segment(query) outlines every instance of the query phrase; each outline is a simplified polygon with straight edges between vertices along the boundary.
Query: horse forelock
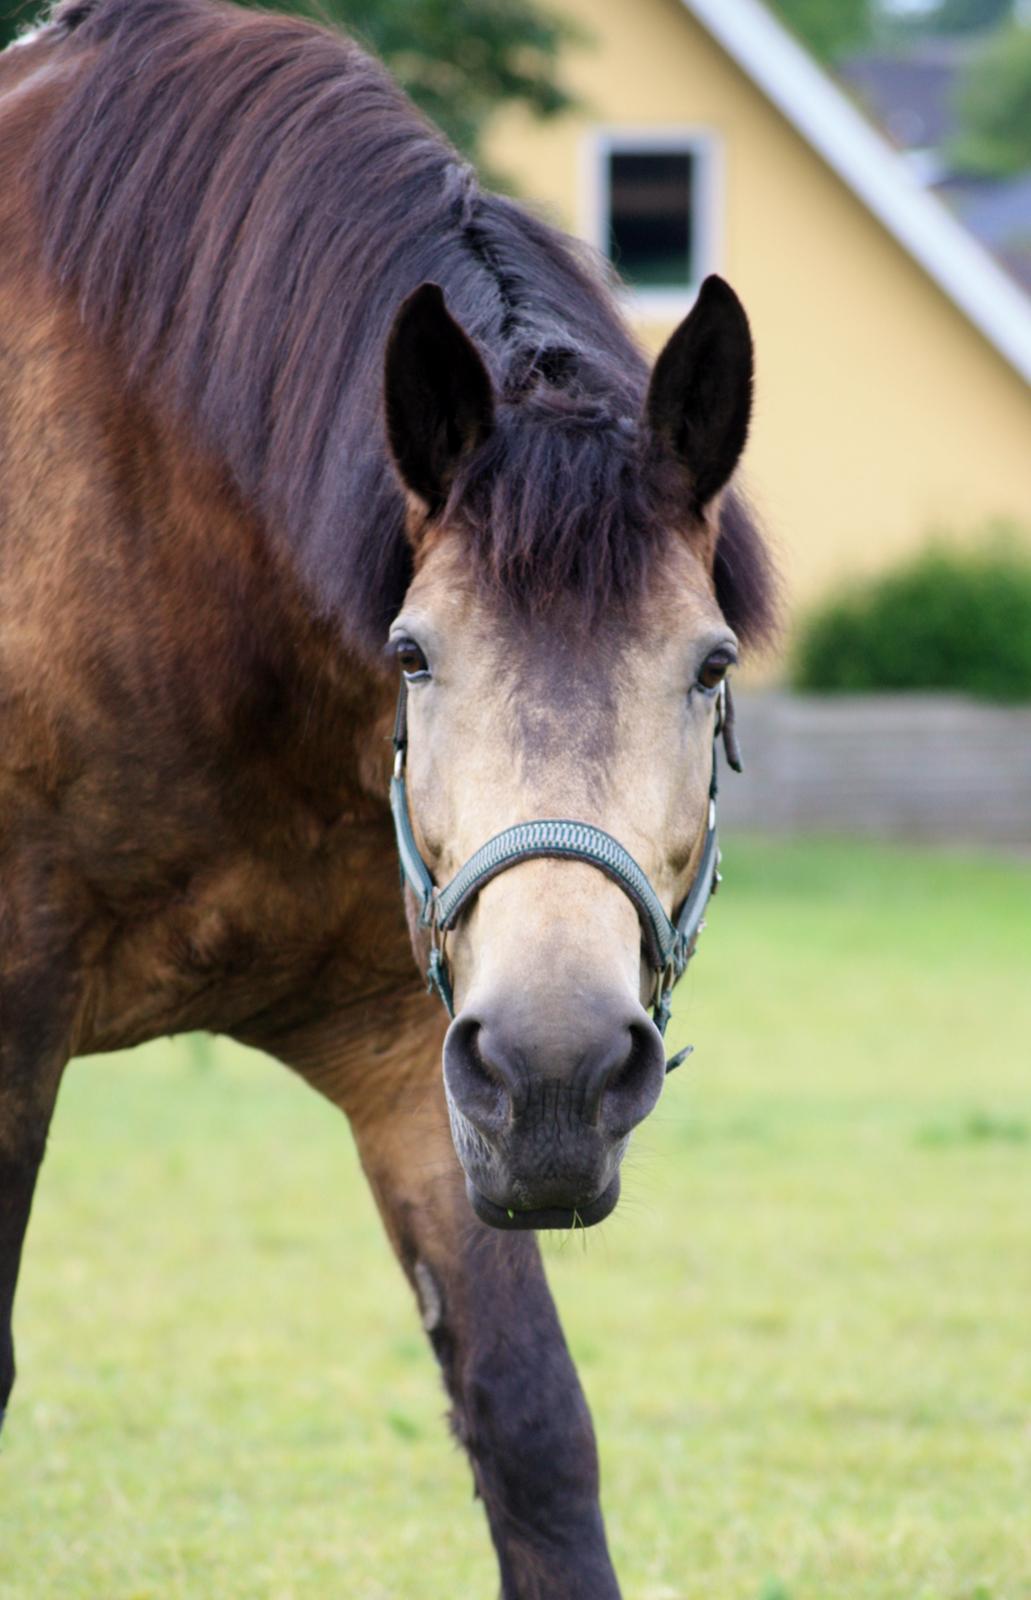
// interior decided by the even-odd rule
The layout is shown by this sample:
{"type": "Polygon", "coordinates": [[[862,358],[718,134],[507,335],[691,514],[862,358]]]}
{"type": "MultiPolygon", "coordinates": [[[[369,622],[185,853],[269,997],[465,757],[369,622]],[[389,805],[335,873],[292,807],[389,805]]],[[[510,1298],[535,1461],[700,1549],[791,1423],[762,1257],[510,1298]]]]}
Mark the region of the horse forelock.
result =
{"type": "Polygon", "coordinates": [[[463,532],[485,583],[516,612],[541,615],[554,601],[574,597],[584,626],[593,627],[613,607],[621,611],[642,592],[647,571],[670,532],[650,483],[634,417],[621,415],[618,406],[543,385],[512,404],[500,406],[492,436],[458,471],[443,515],[463,532]]]}
{"type": "MultiPolygon", "coordinates": [[[[276,536],[288,540],[298,570],[319,603],[358,645],[376,652],[411,577],[403,497],[388,455],[383,422],[382,353],[397,306],[420,281],[440,282],[451,310],[479,346],[501,397],[496,433],[456,479],[451,507],[485,581],[515,604],[539,609],[557,594],[574,593],[592,613],[641,593],[669,524],[636,435],[647,382],[645,363],[618,316],[600,276],[571,242],[511,201],[482,192],[468,166],[422,118],[379,64],[340,35],[296,19],[244,11],[216,0],[70,0],[53,15],[77,64],[41,148],[39,188],[45,259],[92,331],[117,345],[130,382],[175,411],[196,441],[226,463],[238,490],[276,536]]],[[[768,632],[772,608],[768,562],[753,519],[733,494],[727,501],[716,566],[717,597],[745,641],[768,632]]]]}

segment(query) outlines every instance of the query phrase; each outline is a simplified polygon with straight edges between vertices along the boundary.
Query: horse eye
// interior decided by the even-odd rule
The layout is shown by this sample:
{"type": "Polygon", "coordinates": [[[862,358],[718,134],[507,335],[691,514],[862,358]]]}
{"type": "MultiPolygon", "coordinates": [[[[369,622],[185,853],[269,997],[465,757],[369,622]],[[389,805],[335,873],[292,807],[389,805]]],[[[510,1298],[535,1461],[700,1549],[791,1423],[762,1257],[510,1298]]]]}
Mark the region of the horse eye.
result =
{"type": "Polygon", "coordinates": [[[422,650],[413,639],[400,639],[395,648],[395,654],[402,671],[407,679],[411,680],[425,678],[430,675],[427,660],[422,650]]]}
{"type": "Polygon", "coordinates": [[[725,648],[712,653],[706,660],[699,674],[698,683],[701,688],[714,691],[724,679],[728,671],[735,663],[735,656],[725,648]]]}

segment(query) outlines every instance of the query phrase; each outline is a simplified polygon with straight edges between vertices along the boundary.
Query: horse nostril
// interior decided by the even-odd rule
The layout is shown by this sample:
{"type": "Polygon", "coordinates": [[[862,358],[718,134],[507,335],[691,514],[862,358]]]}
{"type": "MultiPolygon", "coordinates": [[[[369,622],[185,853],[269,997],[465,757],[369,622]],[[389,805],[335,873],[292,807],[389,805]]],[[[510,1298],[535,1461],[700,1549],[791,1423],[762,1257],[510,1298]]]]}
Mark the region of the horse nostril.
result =
{"type": "Polygon", "coordinates": [[[512,1119],[519,1084],[513,1065],[497,1050],[491,1051],[482,1025],[477,1018],[462,1016],[454,1021],[448,1031],[444,1046],[444,1073],[447,1089],[457,1107],[480,1132],[498,1131],[512,1119]]]}
{"type": "Polygon", "coordinates": [[[619,1053],[612,1052],[607,1061],[593,1071],[586,1108],[591,1119],[599,1122],[613,1138],[623,1137],[648,1115],[658,1100],[665,1077],[665,1053],[660,1035],[652,1023],[646,1020],[631,1023],[624,1034],[625,1043],[619,1053]]]}
{"type": "Polygon", "coordinates": [[[451,1103],[482,1136],[493,1142],[531,1118],[531,1106],[566,1104],[567,1112],[608,1140],[620,1140],[649,1113],[659,1096],[665,1076],[665,1054],[659,1033],[642,1010],[595,1018],[598,1030],[591,1045],[584,1038],[560,1051],[537,1048],[541,1063],[534,1071],[527,1066],[526,1048],[511,1042],[498,1019],[463,1013],[449,1028],[444,1045],[444,1079],[451,1103]]]}

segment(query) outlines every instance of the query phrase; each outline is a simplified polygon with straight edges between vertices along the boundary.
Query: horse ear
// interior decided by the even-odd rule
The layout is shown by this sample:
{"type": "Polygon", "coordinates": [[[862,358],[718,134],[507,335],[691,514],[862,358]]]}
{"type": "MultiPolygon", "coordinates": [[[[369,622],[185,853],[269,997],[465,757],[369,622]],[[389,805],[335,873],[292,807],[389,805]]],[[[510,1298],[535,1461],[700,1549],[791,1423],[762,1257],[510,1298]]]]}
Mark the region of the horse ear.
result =
{"type": "Polygon", "coordinates": [[[446,499],[459,459],[486,439],[493,426],[494,406],[492,381],[472,341],[447,310],[443,292],[436,283],[424,283],[405,299],[398,311],[387,343],[385,361],[385,404],[388,441],[402,481],[432,512],[440,508],[446,499]]]}
{"type": "Polygon", "coordinates": [[[735,292],[720,278],[712,275],[704,281],[693,309],[677,328],[657,359],[650,384],[645,415],[655,439],[682,463],[691,477],[696,509],[700,512],[729,480],[745,447],[751,414],[753,371],[753,347],[747,316],[735,292]]]}

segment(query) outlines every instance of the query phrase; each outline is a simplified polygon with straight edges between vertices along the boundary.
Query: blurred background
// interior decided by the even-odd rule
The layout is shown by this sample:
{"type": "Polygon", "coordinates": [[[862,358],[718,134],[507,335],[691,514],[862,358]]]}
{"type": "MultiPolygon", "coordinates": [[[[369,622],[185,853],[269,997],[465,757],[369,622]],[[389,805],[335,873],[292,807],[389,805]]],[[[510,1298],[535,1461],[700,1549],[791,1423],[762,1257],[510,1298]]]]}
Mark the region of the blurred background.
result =
{"type": "MultiPolygon", "coordinates": [[[[725,884],[678,1000],[672,1043],[697,1046],[634,1143],[621,1207],[600,1231],[544,1242],[551,1277],[600,1430],[606,1514],[627,1600],[1031,1600],[1031,89],[1031,10],[1017,0],[777,0],[327,0],[322,10],[374,47],[484,174],[580,236],[619,271],[627,316],[657,350],[710,270],[726,274],[750,309],[758,351],[757,413],[744,473],[784,573],[785,625],[780,650],[747,666],[738,695],[747,772],[722,784],[725,884]]],[[[445,1442],[439,1384],[338,1115],[275,1066],[221,1043],[189,1038],[74,1067],[67,1075],[33,1222],[17,1316],[21,1375],[0,1464],[0,1600],[249,1600],[338,1595],[370,1600],[492,1594],[495,1570],[464,1462],[445,1442]]],[[[5,1],[0,38],[30,24],[33,9],[5,1]]]]}

